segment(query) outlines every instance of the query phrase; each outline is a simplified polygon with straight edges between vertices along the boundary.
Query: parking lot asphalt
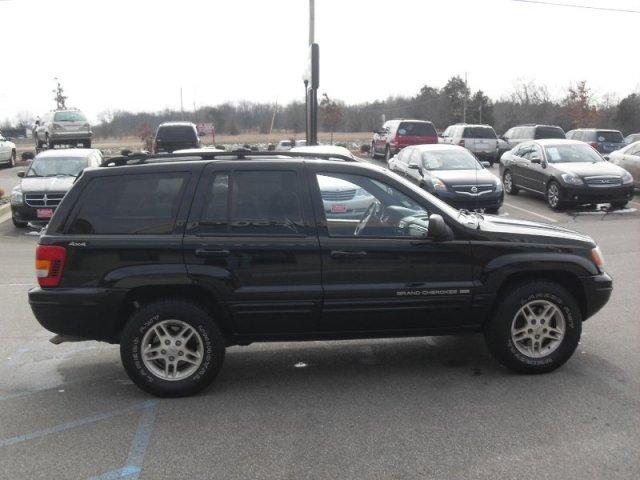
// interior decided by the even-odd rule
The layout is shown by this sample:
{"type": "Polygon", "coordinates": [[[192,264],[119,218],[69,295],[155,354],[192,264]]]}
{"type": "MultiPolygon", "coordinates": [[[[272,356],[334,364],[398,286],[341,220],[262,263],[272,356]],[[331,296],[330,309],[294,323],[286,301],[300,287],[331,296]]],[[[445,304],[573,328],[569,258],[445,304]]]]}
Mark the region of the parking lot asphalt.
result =
{"type": "Polygon", "coordinates": [[[550,374],[534,376],[513,375],[491,359],[480,336],[263,344],[230,348],[219,379],[201,395],[184,399],[157,399],[144,394],[131,383],[120,365],[118,347],[96,342],[49,344],[50,334],[38,325],[28,307],[26,293],[35,284],[33,260],[37,237],[15,229],[9,220],[0,223],[0,374],[0,479],[220,478],[229,479],[372,479],[635,479],[640,478],[640,294],[640,199],[638,194],[627,210],[616,214],[551,212],[541,199],[525,194],[507,198],[501,215],[555,223],[591,235],[600,244],[615,284],[610,304],[584,324],[582,341],[574,357],[562,368],[550,374]]]}

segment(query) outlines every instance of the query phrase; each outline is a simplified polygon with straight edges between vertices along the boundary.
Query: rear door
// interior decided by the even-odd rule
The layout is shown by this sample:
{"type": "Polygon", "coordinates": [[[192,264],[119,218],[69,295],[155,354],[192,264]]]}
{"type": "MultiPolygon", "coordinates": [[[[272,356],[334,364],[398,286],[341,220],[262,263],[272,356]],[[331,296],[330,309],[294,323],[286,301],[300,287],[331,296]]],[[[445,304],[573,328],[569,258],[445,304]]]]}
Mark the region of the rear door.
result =
{"type": "Polygon", "coordinates": [[[207,167],[199,186],[184,237],[184,253],[188,272],[193,282],[209,291],[230,316],[238,333],[267,336],[271,334],[297,334],[312,331],[319,316],[321,297],[320,260],[317,235],[312,220],[311,207],[303,164],[292,162],[266,166],[257,162],[247,163],[216,162],[207,167]]]}
{"type": "Polygon", "coordinates": [[[546,189],[547,169],[542,167],[543,155],[541,147],[533,142],[524,155],[524,161],[522,164],[522,186],[538,192],[544,193],[546,189]],[[536,159],[540,161],[536,162],[531,160],[536,159]]]}
{"type": "Polygon", "coordinates": [[[417,200],[398,183],[392,183],[387,177],[370,172],[363,174],[350,174],[339,166],[316,164],[310,167],[314,193],[314,210],[318,213],[324,299],[320,328],[321,332],[403,332],[459,325],[469,317],[471,300],[471,255],[469,242],[460,239],[444,242],[434,242],[424,238],[432,208],[417,200]],[[333,214],[324,206],[322,190],[332,184],[348,182],[362,194],[361,199],[370,205],[361,219],[345,219],[333,214]]]}
{"type": "Polygon", "coordinates": [[[437,133],[434,126],[428,122],[400,122],[396,133],[399,147],[402,148],[405,146],[412,145],[427,144],[438,143],[437,133]]]}

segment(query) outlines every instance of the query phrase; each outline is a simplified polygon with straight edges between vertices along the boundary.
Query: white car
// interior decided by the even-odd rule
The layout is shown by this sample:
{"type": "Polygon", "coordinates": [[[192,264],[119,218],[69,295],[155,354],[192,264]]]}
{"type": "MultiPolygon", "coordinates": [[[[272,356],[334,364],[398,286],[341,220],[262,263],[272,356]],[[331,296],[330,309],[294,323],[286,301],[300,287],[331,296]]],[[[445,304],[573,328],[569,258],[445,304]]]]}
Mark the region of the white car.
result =
{"type": "Polygon", "coordinates": [[[275,151],[287,151],[294,147],[293,141],[289,140],[280,140],[277,144],[275,148],[275,151]]]}
{"type": "Polygon", "coordinates": [[[5,139],[3,135],[0,132],[0,163],[7,165],[11,167],[15,166],[16,158],[16,148],[14,143],[9,141],[5,139]]]}
{"type": "Polygon", "coordinates": [[[627,171],[633,176],[635,187],[640,189],[640,141],[636,141],[619,150],[613,152],[604,157],[612,163],[621,167],[627,171]]]}

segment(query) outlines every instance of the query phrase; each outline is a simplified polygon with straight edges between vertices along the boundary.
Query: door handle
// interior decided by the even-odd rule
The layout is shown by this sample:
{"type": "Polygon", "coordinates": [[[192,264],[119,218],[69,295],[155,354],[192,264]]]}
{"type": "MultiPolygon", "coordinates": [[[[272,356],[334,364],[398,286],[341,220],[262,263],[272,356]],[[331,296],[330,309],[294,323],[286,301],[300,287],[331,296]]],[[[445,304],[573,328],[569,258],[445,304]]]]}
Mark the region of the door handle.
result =
{"type": "Polygon", "coordinates": [[[230,255],[230,251],[225,249],[217,249],[219,250],[211,249],[196,249],[194,254],[198,257],[226,257],[230,255]]]}
{"type": "Polygon", "coordinates": [[[363,251],[348,251],[332,250],[330,253],[331,257],[336,259],[345,258],[362,258],[367,256],[367,252],[363,251]]]}

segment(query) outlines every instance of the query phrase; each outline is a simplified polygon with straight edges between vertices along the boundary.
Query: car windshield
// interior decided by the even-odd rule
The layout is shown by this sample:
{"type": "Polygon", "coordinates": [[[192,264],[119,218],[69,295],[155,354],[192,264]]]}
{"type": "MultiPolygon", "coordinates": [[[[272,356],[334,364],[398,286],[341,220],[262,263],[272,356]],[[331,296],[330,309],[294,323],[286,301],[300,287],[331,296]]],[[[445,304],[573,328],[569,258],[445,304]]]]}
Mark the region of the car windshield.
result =
{"type": "Polygon", "coordinates": [[[568,163],[587,162],[594,163],[604,161],[596,151],[591,147],[585,144],[571,144],[569,145],[560,145],[546,146],[545,148],[547,159],[549,163],[568,163]]]}
{"type": "Polygon", "coordinates": [[[463,137],[466,138],[492,139],[496,139],[497,137],[493,128],[487,127],[465,127],[463,137]]]}
{"type": "Polygon", "coordinates": [[[42,157],[40,158],[35,158],[32,163],[25,176],[28,177],[74,176],[78,176],[88,165],[88,158],[78,157],[42,157]]]}
{"type": "Polygon", "coordinates": [[[445,150],[439,151],[423,152],[422,157],[422,163],[424,168],[428,170],[480,170],[482,167],[473,155],[466,150],[461,149],[459,150],[445,150]]]}
{"type": "Polygon", "coordinates": [[[429,123],[425,122],[402,122],[398,128],[397,134],[400,136],[438,136],[433,125],[429,123]]]}
{"type": "Polygon", "coordinates": [[[624,139],[620,131],[597,131],[597,139],[599,142],[618,143],[624,143],[624,139]]]}
{"type": "Polygon", "coordinates": [[[559,127],[537,127],[535,133],[535,139],[562,139],[566,138],[564,131],[559,127]]]}
{"type": "Polygon", "coordinates": [[[59,112],[56,112],[54,116],[54,122],[73,122],[86,121],[86,117],[80,112],[76,111],[63,111],[59,112]]]}
{"type": "Polygon", "coordinates": [[[159,128],[157,135],[157,139],[170,142],[175,141],[190,141],[196,139],[196,133],[194,129],[190,126],[168,126],[159,128]]]}

